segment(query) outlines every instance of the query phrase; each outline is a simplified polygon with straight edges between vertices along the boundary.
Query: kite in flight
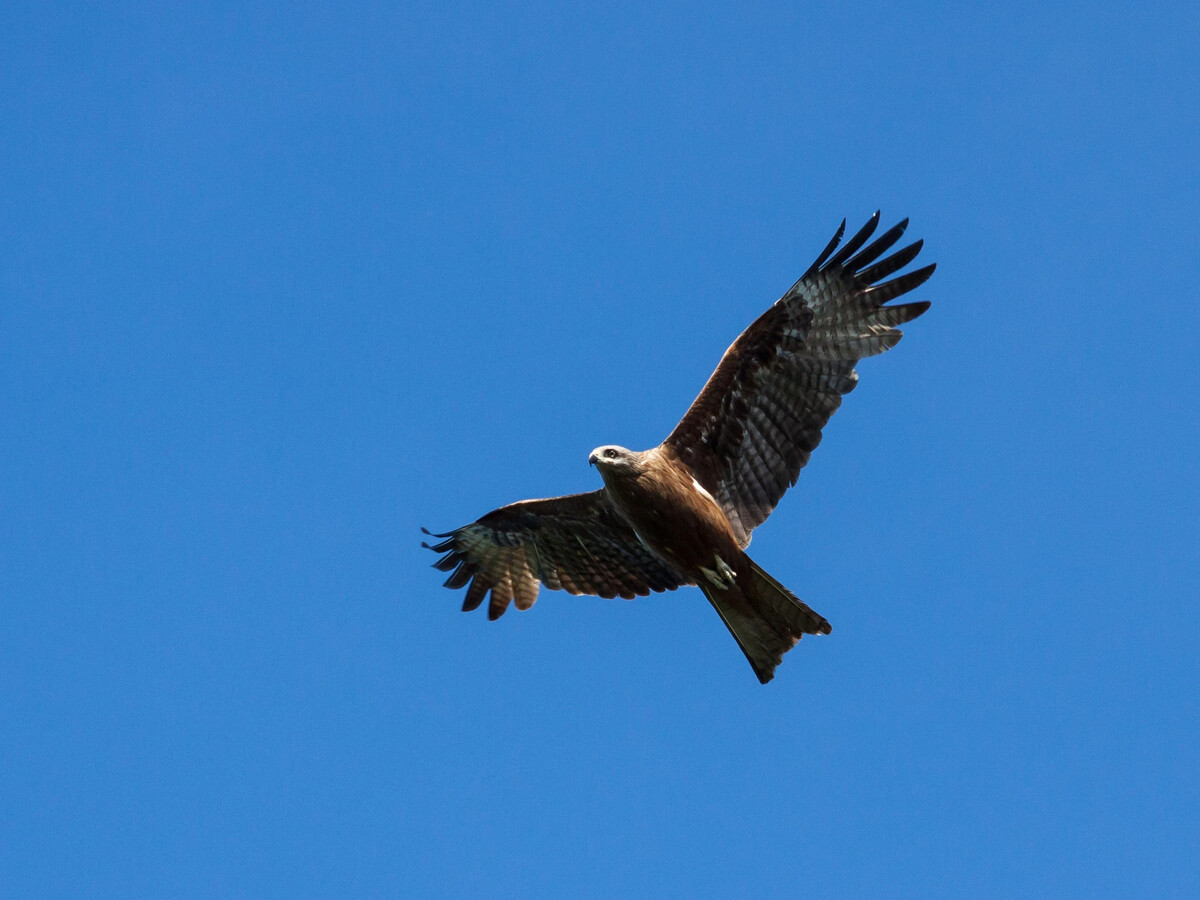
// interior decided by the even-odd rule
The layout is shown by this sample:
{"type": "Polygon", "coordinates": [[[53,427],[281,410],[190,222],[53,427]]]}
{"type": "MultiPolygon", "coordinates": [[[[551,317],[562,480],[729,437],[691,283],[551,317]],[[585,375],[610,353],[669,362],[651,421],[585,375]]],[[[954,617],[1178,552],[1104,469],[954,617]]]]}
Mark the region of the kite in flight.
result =
{"type": "Polygon", "coordinates": [[[450,574],[444,585],[453,589],[467,587],[463,611],[475,610],[489,593],[488,618],[497,619],[513,601],[522,611],[534,605],[541,584],[573,593],[626,598],[693,585],[700,587],[738,643],[762,684],[771,679],[784,654],[806,634],[830,634],[831,624],[759,567],[745,552],[753,530],[767,518],[821,441],[822,429],[857,382],[856,362],[892,348],[903,336],[896,327],[926,312],[929,302],[884,305],[923,284],[935,270],[932,264],[886,280],[913,261],[923,245],[919,240],[886,256],[905,231],[907,218],[868,244],[878,225],[878,212],[838,251],[846,221],[813,264],[787,292],[736,339],[680,422],[661,445],[641,452],[613,445],[597,447],[589,456],[605,485],[594,492],[517,502],[488,513],[475,522],[435,537],[444,539],[429,549],[445,555],[433,565],[450,574]]]}

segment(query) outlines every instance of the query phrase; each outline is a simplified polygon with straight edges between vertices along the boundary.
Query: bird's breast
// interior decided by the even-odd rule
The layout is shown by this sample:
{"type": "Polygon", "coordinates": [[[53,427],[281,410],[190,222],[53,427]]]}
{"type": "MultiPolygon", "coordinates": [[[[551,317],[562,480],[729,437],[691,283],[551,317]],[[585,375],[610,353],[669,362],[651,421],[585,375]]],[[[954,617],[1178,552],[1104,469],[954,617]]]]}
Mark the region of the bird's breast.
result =
{"type": "Polygon", "coordinates": [[[693,486],[692,474],[670,471],[663,473],[645,473],[637,478],[608,483],[606,489],[614,506],[633,529],[645,546],[674,567],[696,579],[701,567],[712,567],[714,555],[727,559],[736,558],[740,551],[727,518],[708,492],[693,486]]]}

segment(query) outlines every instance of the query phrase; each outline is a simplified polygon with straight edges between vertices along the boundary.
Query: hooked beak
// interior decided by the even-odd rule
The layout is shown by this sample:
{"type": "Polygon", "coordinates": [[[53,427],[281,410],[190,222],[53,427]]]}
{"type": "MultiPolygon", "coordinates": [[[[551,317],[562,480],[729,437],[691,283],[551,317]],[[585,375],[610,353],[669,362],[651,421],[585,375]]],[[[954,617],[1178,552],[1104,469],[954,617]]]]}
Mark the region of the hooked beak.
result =
{"type": "Polygon", "coordinates": [[[593,451],[589,456],[589,465],[595,466],[599,458],[597,451],[593,451]]]}

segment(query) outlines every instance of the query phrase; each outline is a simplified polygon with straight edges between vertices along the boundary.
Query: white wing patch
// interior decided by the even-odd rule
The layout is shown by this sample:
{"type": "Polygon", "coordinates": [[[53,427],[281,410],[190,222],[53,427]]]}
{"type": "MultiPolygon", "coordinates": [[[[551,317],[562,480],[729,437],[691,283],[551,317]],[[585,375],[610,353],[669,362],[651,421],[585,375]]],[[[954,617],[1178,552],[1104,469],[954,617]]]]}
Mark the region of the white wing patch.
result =
{"type": "Polygon", "coordinates": [[[650,546],[639,532],[634,528],[634,533],[638,540],[647,550],[651,550],[653,552],[650,546]]]}
{"type": "Polygon", "coordinates": [[[692,483],[696,491],[715,504],[717,503],[709,492],[693,477],[692,479],[692,483]]]}

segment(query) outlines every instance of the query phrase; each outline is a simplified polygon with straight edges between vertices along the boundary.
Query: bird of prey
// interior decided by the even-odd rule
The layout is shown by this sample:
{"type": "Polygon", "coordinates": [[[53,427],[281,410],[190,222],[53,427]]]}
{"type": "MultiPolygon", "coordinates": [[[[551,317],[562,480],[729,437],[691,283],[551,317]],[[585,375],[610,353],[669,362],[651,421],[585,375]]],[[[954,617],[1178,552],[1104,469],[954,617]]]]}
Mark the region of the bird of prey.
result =
{"type": "Polygon", "coordinates": [[[783,656],[806,634],[830,634],[831,624],[757,565],[745,552],[753,530],[768,517],[822,438],[822,429],[857,382],[856,362],[892,348],[903,336],[896,327],[926,312],[929,302],[884,305],[921,285],[935,271],[933,264],[890,278],[914,260],[923,245],[919,240],[889,254],[906,229],[907,218],[871,242],[879,221],[878,211],[839,251],[845,221],[819,256],[790,289],[736,339],[678,425],[659,446],[641,452],[614,445],[599,446],[588,456],[603,480],[603,488],[587,493],[521,501],[489,512],[475,522],[434,537],[443,539],[429,549],[444,555],[433,565],[451,573],[444,584],[451,589],[467,588],[462,610],[475,610],[489,593],[488,618],[497,619],[513,601],[522,611],[534,605],[541,584],[573,593],[627,598],[696,584],[731,631],[762,684],[769,681],[783,656]]]}

